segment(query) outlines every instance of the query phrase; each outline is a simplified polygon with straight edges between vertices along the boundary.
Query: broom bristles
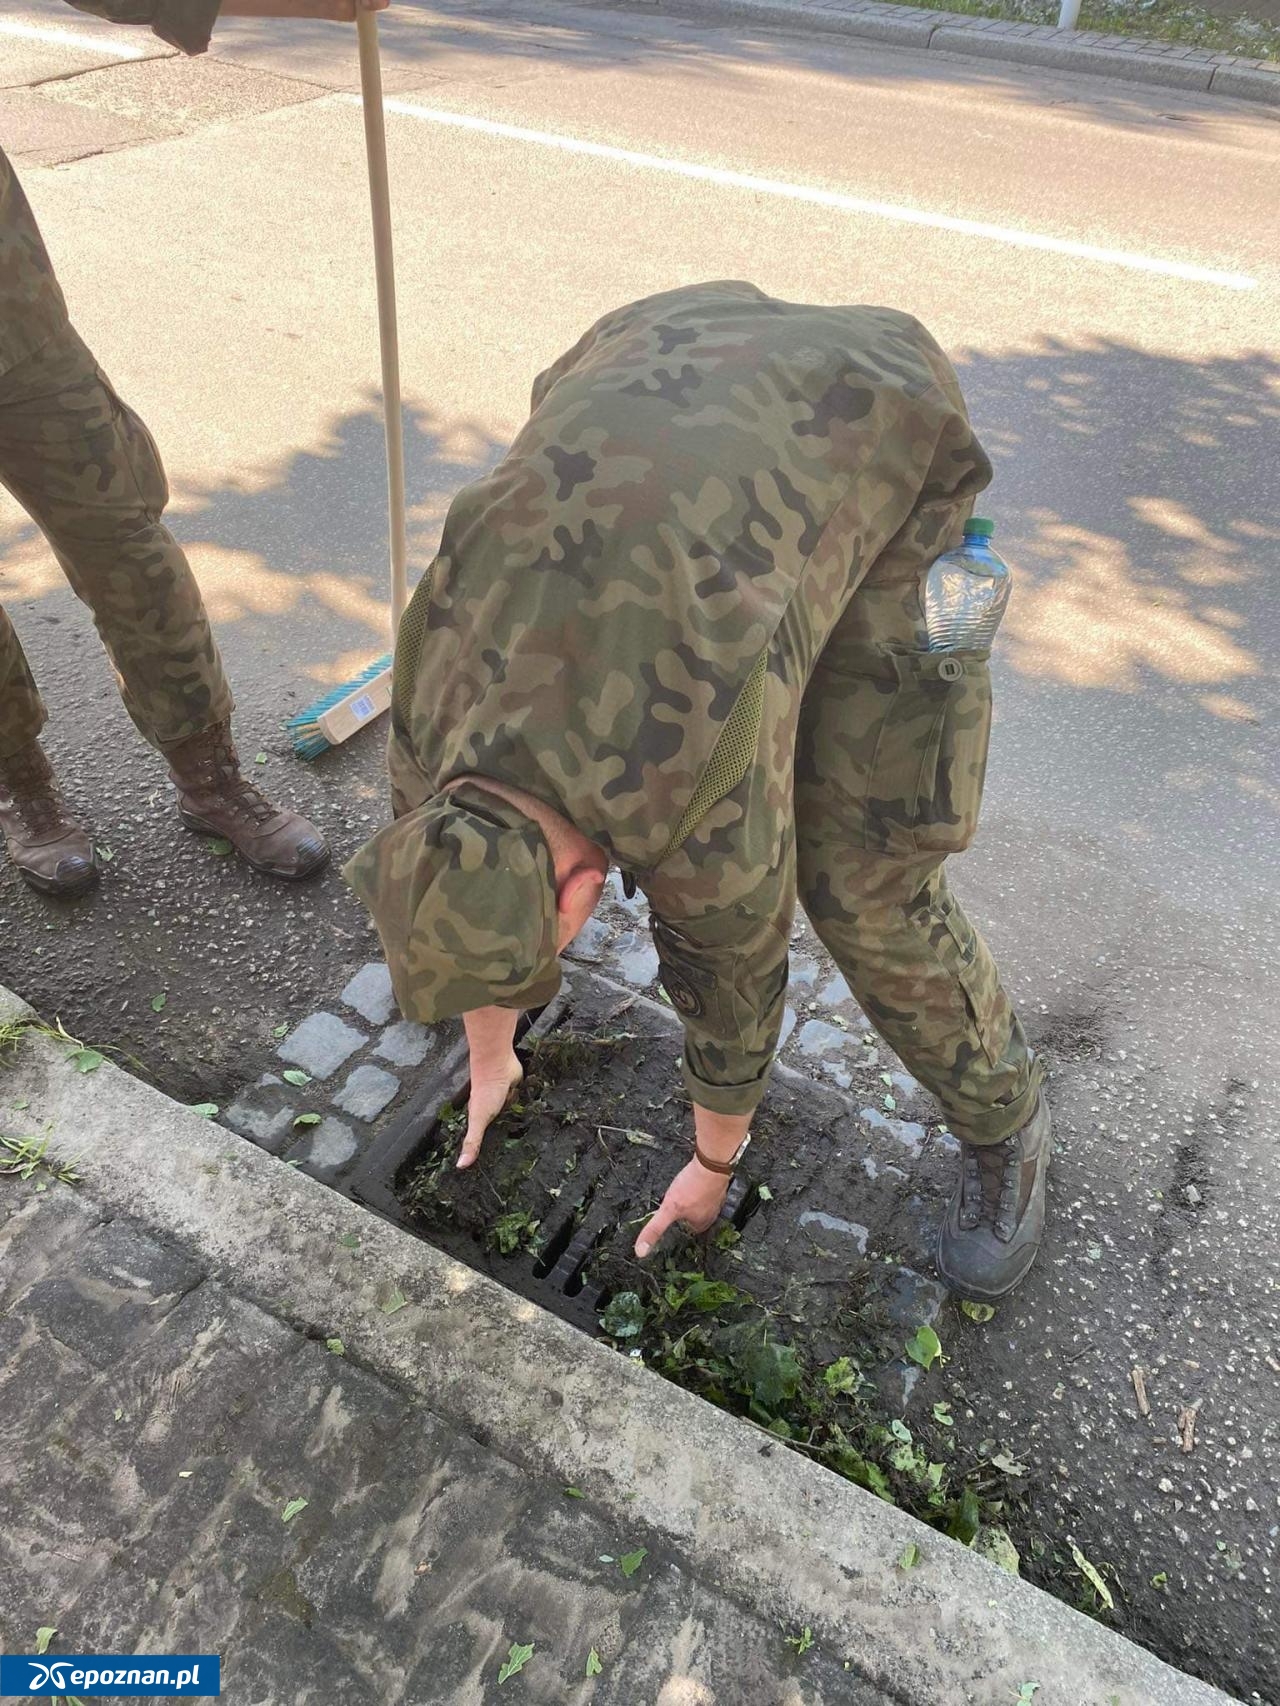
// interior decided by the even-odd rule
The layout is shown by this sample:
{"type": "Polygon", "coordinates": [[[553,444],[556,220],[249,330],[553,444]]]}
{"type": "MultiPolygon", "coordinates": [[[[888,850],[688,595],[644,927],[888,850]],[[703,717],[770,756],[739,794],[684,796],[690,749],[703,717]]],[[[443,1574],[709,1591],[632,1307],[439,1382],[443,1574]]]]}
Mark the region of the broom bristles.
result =
{"type": "Polygon", "coordinates": [[[295,756],[310,761],[328,750],[332,743],[322,732],[319,725],[321,715],[346,698],[353,695],[391,667],[391,654],[385,654],[367,667],[359,676],[339,685],[287,720],[286,726],[292,733],[295,756]]]}

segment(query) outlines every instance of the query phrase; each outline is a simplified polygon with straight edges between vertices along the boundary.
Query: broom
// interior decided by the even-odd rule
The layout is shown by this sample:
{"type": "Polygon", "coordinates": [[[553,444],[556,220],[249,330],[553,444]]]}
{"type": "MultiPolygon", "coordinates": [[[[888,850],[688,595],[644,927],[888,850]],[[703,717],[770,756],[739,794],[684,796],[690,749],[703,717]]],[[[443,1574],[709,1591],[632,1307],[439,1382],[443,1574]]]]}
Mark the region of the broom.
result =
{"type": "MultiPolygon", "coordinates": [[[[359,9],[356,14],[366,150],[371,200],[387,464],[390,546],[392,647],[406,604],[406,542],[403,440],[391,218],[381,73],[376,12],[359,9]]],[[[353,679],[337,687],[287,721],[297,757],[310,760],[346,740],[391,705],[392,654],[384,654],[353,679]]]]}

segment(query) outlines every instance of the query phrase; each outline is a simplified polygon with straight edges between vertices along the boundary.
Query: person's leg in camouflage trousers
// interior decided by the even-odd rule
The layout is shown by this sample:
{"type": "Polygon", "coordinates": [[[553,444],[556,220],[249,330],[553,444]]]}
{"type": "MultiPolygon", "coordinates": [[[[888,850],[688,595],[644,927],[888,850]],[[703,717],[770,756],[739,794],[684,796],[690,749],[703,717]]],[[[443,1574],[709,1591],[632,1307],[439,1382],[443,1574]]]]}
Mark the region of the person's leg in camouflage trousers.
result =
{"type": "MultiPolygon", "coordinates": [[[[140,419],[119,400],[81,339],[70,328],[0,380],[0,478],[44,533],[75,592],[87,604],[116,671],[127,711],[144,736],[163,751],[231,716],[232,699],[198,585],[179,545],[160,519],[168,498],[167,482],[154,442],[140,419]]],[[[28,691],[0,702],[0,751],[14,750],[19,731],[30,739],[40,727],[28,691]]],[[[0,660],[0,682],[9,679],[0,660]]]]}
{"type": "Polygon", "coordinates": [[[861,584],[828,639],[804,697],[796,756],[795,799],[799,890],[808,916],[869,1017],[920,1081],[937,1097],[963,1150],[962,1179],[941,1234],[938,1257],[942,1277],[964,1296],[997,1297],[1019,1282],[1031,1264],[1042,1231],[1049,1116],[1040,1094],[1041,1073],[986,946],[949,889],[943,862],[973,837],[981,797],[990,715],[990,687],[985,657],[926,652],[918,566],[885,574],[878,564],[861,584]]]}
{"type": "MultiPolygon", "coordinates": [[[[116,671],[126,709],[142,734],[168,757],[184,823],[201,833],[226,835],[257,868],[290,878],[310,875],[329,857],[322,836],[303,818],[276,810],[241,774],[230,735],[231,695],[197,582],[181,549],[160,519],[169,494],[162,464],[147,428],[115,393],[82,339],[69,327],[0,379],[0,479],[45,533],[76,594],[88,605],[116,671]]],[[[37,736],[47,717],[12,625],[0,611],[0,816],[12,854],[29,883],[50,892],[69,892],[85,887],[95,874],[90,841],[65,813],[37,736]]]]}

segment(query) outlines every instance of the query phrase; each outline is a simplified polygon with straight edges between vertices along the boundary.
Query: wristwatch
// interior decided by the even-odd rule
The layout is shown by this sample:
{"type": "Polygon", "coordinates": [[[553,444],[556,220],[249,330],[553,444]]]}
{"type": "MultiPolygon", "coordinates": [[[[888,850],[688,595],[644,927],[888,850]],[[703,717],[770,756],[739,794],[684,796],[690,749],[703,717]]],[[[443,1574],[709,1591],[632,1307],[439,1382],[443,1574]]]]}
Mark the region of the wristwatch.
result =
{"type": "Polygon", "coordinates": [[[695,1156],[699,1163],[708,1170],[722,1175],[731,1176],[745,1153],[751,1141],[751,1136],[749,1132],[732,1156],[726,1161],[719,1161],[706,1156],[695,1139],[695,1156]]]}

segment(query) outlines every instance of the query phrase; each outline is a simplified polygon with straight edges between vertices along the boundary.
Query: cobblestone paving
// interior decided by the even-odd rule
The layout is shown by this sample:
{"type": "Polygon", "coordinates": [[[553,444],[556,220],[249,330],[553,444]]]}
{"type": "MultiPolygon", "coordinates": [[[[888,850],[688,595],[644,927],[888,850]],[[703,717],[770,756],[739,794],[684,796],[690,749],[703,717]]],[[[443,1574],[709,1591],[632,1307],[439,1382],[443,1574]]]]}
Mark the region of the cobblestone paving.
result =
{"type": "MultiPolygon", "coordinates": [[[[342,1183],[367,1150],[375,1133],[400,1111],[412,1086],[454,1057],[462,1031],[456,1023],[427,1029],[399,1017],[385,965],[371,961],[356,973],[334,999],[308,1015],[278,1041],[277,1062],[245,1088],[220,1117],[231,1128],[326,1181],[342,1183]]],[[[938,1108],[871,1029],[847,985],[804,923],[794,930],[789,993],[778,1060],[850,1096],[866,1125],[893,1136],[917,1155],[929,1128],[939,1129],[938,1108]]],[[[657,964],[642,896],[627,900],[615,875],[597,913],[567,957],[639,993],[665,1000],[657,983],[657,964]]]]}

